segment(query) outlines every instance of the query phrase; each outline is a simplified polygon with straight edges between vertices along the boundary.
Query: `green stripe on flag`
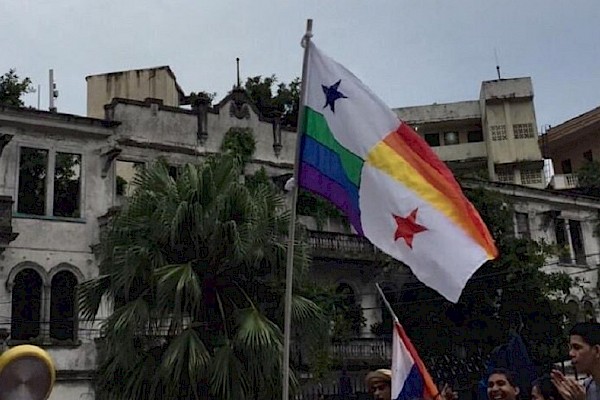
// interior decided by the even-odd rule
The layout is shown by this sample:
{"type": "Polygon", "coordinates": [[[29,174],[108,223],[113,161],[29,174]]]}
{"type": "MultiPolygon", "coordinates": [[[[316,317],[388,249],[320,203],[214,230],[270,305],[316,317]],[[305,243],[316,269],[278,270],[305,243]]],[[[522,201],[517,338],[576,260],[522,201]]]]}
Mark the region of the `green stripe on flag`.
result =
{"type": "Polygon", "coordinates": [[[329,128],[326,120],[323,115],[315,111],[308,107],[305,107],[305,115],[306,121],[305,128],[306,134],[321,144],[339,155],[342,165],[349,180],[359,188],[360,182],[361,172],[364,160],[359,157],[342,146],[333,135],[329,128]]]}

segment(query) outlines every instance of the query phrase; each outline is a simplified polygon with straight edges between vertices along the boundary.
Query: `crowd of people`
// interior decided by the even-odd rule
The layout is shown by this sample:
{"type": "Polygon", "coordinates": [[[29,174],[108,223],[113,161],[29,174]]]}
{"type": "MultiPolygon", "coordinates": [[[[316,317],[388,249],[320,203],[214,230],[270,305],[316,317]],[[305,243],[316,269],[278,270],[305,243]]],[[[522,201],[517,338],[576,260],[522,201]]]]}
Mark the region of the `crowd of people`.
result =
{"type": "MultiPolygon", "coordinates": [[[[508,368],[499,368],[493,369],[487,378],[487,394],[488,400],[522,400],[528,397],[532,400],[600,400],[600,323],[587,322],[574,325],[569,334],[569,358],[578,375],[585,376],[584,380],[579,380],[566,376],[559,370],[549,371],[531,383],[531,393],[522,393],[515,373],[508,368]]],[[[366,377],[366,384],[375,400],[392,400],[391,386],[392,372],[388,369],[380,369],[369,373],[366,377]]],[[[437,400],[459,400],[457,393],[446,385],[440,389],[437,400]]],[[[405,399],[401,396],[402,400],[421,400],[419,399],[405,399]]]]}

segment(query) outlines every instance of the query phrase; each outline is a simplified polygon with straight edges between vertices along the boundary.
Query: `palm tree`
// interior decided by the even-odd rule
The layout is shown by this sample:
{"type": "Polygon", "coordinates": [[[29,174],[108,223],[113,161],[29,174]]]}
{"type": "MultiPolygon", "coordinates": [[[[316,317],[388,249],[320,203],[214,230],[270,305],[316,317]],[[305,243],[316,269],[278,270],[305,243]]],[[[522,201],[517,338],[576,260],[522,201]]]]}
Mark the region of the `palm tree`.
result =
{"type": "MultiPolygon", "coordinates": [[[[106,298],[112,307],[112,314],[102,322],[102,343],[99,365],[98,394],[111,399],[266,399],[280,397],[281,380],[283,303],[287,230],[289,219],[283,200],[268,184],[247,186],[240,182],[241,164],[230,156],[218,155],[199,165],[186,164],[177,180],[170,178],[166,164],[160,162],[136,176],[136,190],[125,207],[116,215],[101,239],[99,276],[82,284],[79,293],[80,310],[85,320],[93,321],[106,298]]],[[[308,298],[295,296],[293,306],[294,322],[305,327],[320,321],[320,308],[308,298]]],[[[295,247],[295,271],[299,281],[306,274],[308,263],[306,246],[300,240],[295,247]]]]}

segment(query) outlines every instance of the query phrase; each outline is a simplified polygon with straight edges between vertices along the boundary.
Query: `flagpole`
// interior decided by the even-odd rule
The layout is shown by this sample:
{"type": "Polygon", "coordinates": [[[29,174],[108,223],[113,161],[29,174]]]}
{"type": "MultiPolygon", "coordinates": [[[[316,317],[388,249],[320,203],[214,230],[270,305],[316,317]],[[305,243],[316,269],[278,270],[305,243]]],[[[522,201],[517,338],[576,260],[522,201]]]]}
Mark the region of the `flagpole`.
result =
{"type": "Polygon", "coordinates": [[[309,43],[312,36],[312,19],[308,19],[307,22],[306,32],[301,43],[304,48],[304,52],[300,94],[299,111],[296,134],[297,134],[296,143],[293,182],[293,186],[291,190],[291,206],[290,223],[288,233],[288,244],[286,270],[286,285],[284,315],[284,333],[282,397],[283,400],[289,400],[290,360],[291,324],[293,277],[294,246],[295,238],[296,211],[298,192],[299,167],[301,138],[303,127],[304,110],[306,91],[308,57],[309,53],[309,43]]]}
{"type": "Polygon", "coordinates": [[[385,296],[379,284],[379,283],[376,282],[375,284],[378,291],[386,307],[392,316],[394,320],[395,323],[399,323],[399,319],[398,318],[394,312],[389,302],[385,296]]]}

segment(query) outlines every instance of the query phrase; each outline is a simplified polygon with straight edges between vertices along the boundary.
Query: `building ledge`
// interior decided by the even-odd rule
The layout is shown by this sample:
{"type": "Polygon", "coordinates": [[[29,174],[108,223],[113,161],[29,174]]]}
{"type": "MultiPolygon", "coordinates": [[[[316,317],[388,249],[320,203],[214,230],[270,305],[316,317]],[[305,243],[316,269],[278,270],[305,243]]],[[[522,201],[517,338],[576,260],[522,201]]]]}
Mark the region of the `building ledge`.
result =
{"type": "Polygon", "coordinates": [[[61,217],[41,215],[15,213],[13,216],[14,218],[23,219],[29,219],[42,220],[58,222],[66,222],[84,224],[87,222],[84,218],[77,218],[61,217]]]}

